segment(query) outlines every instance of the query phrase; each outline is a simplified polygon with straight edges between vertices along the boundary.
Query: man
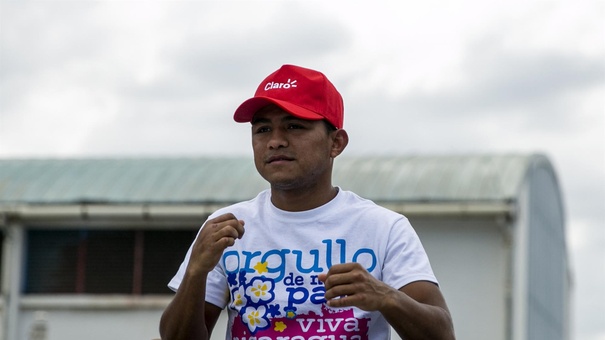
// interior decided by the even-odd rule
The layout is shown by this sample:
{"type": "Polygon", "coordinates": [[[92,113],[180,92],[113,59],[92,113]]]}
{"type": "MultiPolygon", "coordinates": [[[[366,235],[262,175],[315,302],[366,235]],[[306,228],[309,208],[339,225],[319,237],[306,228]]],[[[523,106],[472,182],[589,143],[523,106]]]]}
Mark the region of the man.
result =
{"type": "Polygon", "coordinates": [[[347,147],[348,136],[343,127],[343,104],[341,96],[330,81],[320,72],[291,65],[284,65],[265,79],[259,86],[254,97],[247,100],[234,112],[236,122],[250,122],[255,166],[262,177],[270,183],[270,188],[251,200],[220,209],[205,222],[169,287],[177,292],[161,318],[160,331],[163,340],[192,339],[209,339],[222,309],[228,307],[227,339],[271,339],[291,340],[314,339],[346,340],[355,339],[389,339],[389,323],[403,339],[454,339],[451,317],[423,248],[415,232],[405,217],[332,185],[333,160],[347,147]]]}

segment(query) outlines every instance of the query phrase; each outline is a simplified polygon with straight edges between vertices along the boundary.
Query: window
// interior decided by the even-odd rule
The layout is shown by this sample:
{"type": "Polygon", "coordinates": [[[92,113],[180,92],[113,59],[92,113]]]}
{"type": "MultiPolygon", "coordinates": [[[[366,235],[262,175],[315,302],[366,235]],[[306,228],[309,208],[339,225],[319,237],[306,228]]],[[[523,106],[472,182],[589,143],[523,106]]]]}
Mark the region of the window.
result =
{"type": "Polygon", "coordinates": [[[110,230],[92,229],[72,230],[30,229],[27,233],[27,253],[24,292],[31,294],[69,293],[84,294],[163,294],[170,293],[167,284],[180,265],[188,248],[195,237],[197,230],[110,230]]]}

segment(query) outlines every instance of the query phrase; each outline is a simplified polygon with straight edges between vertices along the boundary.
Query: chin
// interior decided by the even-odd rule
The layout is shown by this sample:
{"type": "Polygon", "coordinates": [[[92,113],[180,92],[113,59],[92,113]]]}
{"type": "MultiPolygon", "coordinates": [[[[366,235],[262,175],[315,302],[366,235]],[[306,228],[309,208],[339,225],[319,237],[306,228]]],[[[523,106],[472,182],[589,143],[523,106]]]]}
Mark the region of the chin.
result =
{"type": "Polygon", "coordinates": [[[275,189],[286,190],[290,190],[299,188],[301,186],[301,182],[300,181],[292,180],[287,180],[281,179],[283,180],[273,180],[268,182],[271,184],[271,188],[275,189]]]}

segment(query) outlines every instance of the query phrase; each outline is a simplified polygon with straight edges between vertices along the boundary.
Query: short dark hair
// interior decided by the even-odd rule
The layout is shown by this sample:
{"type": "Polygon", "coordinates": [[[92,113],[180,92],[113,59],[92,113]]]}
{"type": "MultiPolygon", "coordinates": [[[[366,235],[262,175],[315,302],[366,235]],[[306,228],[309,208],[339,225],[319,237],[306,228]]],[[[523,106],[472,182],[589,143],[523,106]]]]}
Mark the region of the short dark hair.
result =
{"type": "Polygon", "coordinates": [[[336,127],[326,120],[321,120],[323,121],[326,128],[326,131],[329,133],[333,131],[336,131],[337,129],[336,127]]]}

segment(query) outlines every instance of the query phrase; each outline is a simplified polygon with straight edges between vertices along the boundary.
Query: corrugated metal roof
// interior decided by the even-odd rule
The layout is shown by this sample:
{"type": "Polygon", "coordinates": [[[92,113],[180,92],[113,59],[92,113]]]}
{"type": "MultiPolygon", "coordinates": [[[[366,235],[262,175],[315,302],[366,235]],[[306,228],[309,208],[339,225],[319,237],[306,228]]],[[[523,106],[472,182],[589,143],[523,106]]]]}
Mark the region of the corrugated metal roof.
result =
{"type": "MultiPolygon", "coordinates": [[[[233,202],[251,198],[269,185],[257,174],[251,158],[172,158],[82,159],[0,159],[0,203],[112,203],[186,203],[233,202]]],[[[346,157],[340,157],[335,161],[334,184],[376,201],[389,202],[457,201],[506,201],[514,199],[519,187],[532,164],[542,164],[552,168],[546,157],[539,155],[456,155],[450,156],[346,157]]]]}
{"type": "Polygon", "coordinates": [[[547,161],[543,156],[535,155],[451,155],[449,156],[419,156],[362,158],[337,160],[335,175],[341,182],[353,186],[357,192],[381,201],[464,201],[509,200],[514,199],[521,183],[532,162],[547,161]]]}

